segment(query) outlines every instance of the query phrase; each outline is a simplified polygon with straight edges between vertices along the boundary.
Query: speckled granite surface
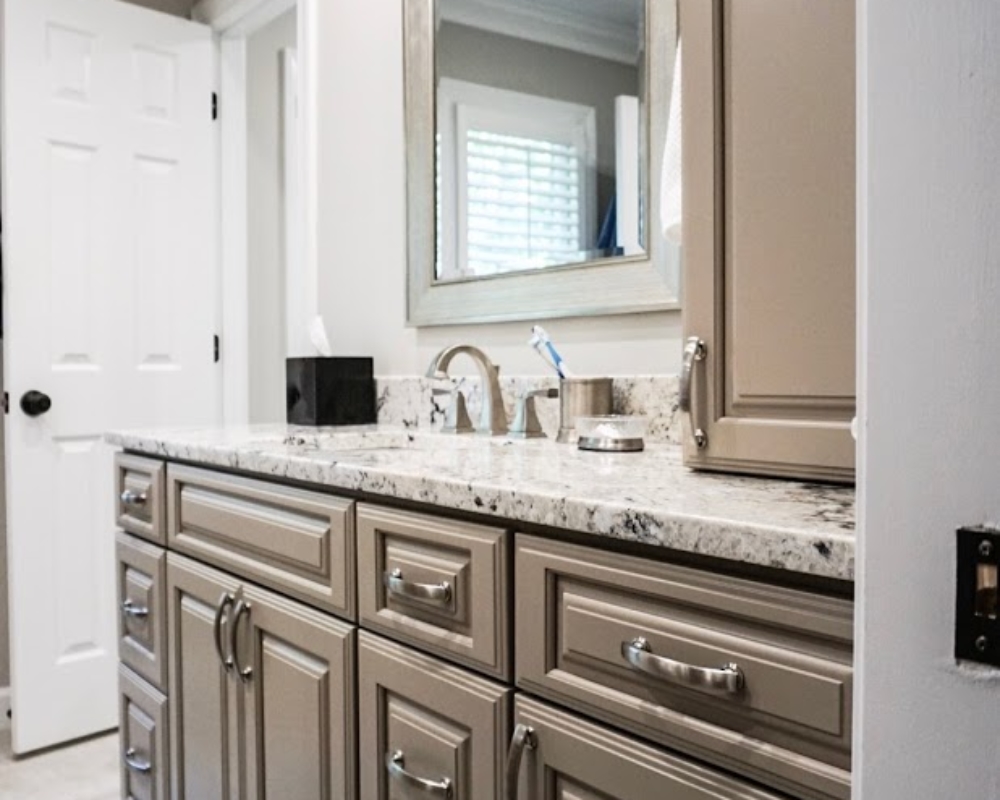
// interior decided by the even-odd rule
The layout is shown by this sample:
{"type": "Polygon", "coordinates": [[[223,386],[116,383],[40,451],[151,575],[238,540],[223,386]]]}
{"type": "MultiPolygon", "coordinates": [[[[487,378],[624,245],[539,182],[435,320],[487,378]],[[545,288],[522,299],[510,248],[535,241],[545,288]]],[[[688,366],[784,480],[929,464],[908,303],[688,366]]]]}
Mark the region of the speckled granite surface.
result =
{"type": "MultiPolygon", "coordinates": [[[[678,380],[676,376],[649,375],[613,378],[614,407],[615,413],[645,416],[650,420],[646,441],[680,443],[681,427],[678,417],[678,380]]],[[[441,381],[406,376],[377,378],[378,419],[379,423],[414,429],[440,428],[450,401],[448,395],[435,395],[433,389],[447,388],[441,381]]],[[[556,377],[502,376],[500,381],[508,418],[514,417],[515,398],[530,390],[557,388],[559,383],[556,377]]],[[[559,428],[559,400],[538,398],[535,405],[542,428],[553,439],[559,428]]],[[[465,394],[473,423],[477,421],[482,397],[480,381],[477,377],[452,379],[452,384],[465,394]]]]}
{"type": "Polygon", "coordinates": [[[843,580],[854,580],[854,493],[852,489],[769,479],[696,473],[684,468],[676,445],[655,443],[639,454],[587,453],[549,440],[517,441],[471,435],[453,436],[389,426],[349,429],[298,428],[282,426],[113,433],[106,438],[115,446],[144,453],[419,502],[511,520],[557,527],[610,538],[634,541],[724,559],[843,580]]]}

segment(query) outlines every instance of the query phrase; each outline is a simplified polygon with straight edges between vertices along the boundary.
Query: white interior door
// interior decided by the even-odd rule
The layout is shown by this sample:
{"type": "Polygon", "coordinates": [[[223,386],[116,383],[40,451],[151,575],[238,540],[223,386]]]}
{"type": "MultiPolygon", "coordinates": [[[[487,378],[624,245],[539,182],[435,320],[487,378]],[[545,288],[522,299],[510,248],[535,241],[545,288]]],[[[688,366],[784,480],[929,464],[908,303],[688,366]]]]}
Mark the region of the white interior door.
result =
{"type": "Polygon", "coordinates": [[[111,0],[3,0],[3,200],[5,289],[5,387],[10,393],[6,453],[9,540],[13,745],[18,754],[116,726],[116,661],[111,452],[101,438],[108,429],[154,425],[215,423],[220,417],[219,369],[213,358],[213,337],[217,328],[216,147],[210,100],[215,78],[214,48],[208,27],[111,0]],[[32,417],[20,407],[21,397],[33,390],[50,397],[51,411],[32,417]]]}

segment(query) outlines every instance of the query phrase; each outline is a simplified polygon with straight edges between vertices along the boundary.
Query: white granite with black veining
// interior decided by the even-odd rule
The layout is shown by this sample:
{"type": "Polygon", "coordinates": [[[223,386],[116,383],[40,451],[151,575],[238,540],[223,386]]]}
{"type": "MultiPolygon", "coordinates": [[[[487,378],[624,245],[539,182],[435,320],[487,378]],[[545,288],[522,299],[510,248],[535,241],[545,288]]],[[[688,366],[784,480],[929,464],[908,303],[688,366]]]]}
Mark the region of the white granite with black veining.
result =
{"type": "MultiPolygon", "coordinates": [[[[377,399],[378,419],[380,423],[412,429],[439,428],[444,420],[450,400],[448,393],[434,395],[434,388],[447,392],[452,386],[466,396],[470,416],[475,424],[481,404],[481,383],[478,377],[454,378],[449,382],[408,376],[377,378],[377,399]]],[[[613,377],[614,413],[644,416],[650,421],[646,441],[679,443],[680,429],[678,414],[678,381],[675,375],[613,377]]],[[[528,376],[501,376],[500,381],[508,418],[513,419],[516,398],[528,391],[558,387],[559,383],[556,377],[528,376]]],[[[541,426],[550,438],[554,438],[559,428],[559,399],[537,398],[535,404],[541,426]]]]}
{"type": "Polygon", "coordinates": [[[844,580],[854,580],[854,493],[853,489],[787,481],[692,472],[683,466],[677,446],[653,443],[641,454],[588,453],[548,440],[516,441],[472,435],[457,436],[384,425],[352,429],[295,428],[282,425],[263,427],[143,431],[110,434],[107,441],[119,447],[148,454],[418,502],[510,520],[550,526],[616,539],[635,541],[718,558],[844,580]]]}

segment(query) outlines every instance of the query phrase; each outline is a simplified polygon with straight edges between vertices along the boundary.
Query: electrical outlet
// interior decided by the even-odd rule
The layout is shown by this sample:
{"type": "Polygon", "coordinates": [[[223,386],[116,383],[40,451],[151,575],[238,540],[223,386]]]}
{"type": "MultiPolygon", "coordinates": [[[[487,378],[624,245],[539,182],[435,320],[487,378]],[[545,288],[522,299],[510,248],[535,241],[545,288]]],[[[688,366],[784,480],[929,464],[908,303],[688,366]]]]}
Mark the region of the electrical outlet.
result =
{"type": "Polygon", "coordinates": [[[11,705],[10,692],[9,688],[4,688],[0,690],[0,731],[9,728],[11,724],[11,705]]]}

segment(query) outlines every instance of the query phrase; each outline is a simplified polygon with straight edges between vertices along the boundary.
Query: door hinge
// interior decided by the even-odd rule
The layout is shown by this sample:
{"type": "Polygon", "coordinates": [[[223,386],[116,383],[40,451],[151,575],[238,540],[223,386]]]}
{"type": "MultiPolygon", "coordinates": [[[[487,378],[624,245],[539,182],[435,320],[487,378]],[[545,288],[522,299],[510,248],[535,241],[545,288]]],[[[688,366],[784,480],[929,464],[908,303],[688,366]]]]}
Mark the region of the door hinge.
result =
{"type": "Polygon", "coordinates": [[[2,402],[4,414],[9,414],[9,393],[5,391],[3,394],[2,402]]]}
{"type": "Polygon", "coordinates": [[[219,98],[217,92],[213,92],[211,99],[211,117],[213,121],[218,120],[219,106],[219,98]]]}
{"type": "Polygon", "coordinates": [[[220,339],[219,335],[213,335],[213,353],[214,363],[219,363],[220,359],[220,339]]]}

